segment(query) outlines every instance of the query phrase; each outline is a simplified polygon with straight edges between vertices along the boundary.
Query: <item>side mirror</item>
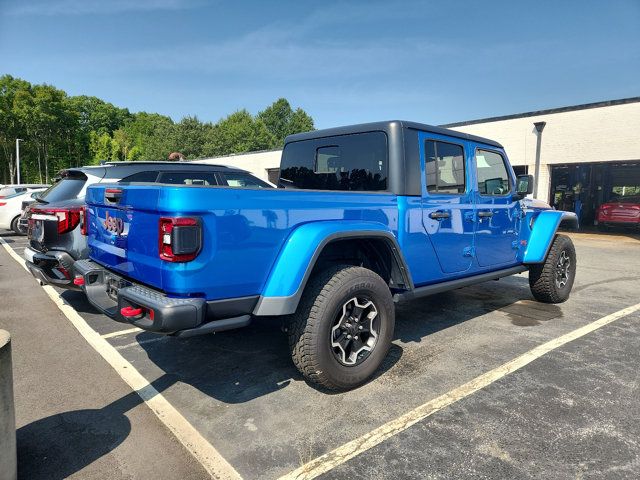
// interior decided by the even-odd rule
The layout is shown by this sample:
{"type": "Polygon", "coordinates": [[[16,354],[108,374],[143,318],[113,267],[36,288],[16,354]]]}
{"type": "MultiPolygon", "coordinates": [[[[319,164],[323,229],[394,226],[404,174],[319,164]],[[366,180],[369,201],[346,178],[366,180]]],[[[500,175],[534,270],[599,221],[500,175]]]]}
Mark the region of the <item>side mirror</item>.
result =
{"type": "Polygon", "coordinates": [[[524,198],[527,195],[533,193],[534,179],[533,175],[519,175],[517,178],[517,191],[516,189],[517,194],[520,198],[524,198]]]}

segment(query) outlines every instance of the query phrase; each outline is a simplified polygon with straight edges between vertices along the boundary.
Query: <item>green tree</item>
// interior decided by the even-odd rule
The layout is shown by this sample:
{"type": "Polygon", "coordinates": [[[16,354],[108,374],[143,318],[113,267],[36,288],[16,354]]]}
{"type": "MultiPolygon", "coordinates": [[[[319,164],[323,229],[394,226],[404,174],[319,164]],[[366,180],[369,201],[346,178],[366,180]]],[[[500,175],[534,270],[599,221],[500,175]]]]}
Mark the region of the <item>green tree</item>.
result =
{"type": "Polygon", "coordinates": [[[299,108],[294,111],[286,98],[280,98],[264,110],[258,113],[257,118],[263,121],[273,138],[270,148],[282,148],[286,136],[297,133],[314,130],[314,126],[313,119],[303,110],[299,108]]]}
{"type": "Polygon", "coordinates": [[[29,91],[30,86],[28,82],[13,77],[9,75],[4,75],[0,77],[0,153],[4,161],[0,165],[2,175],[0,175],[1,183],[10,183],[16,178],[14,153],[15,149],[15,142],[16,138],[23,138],[25,133],[14,108],[14,102],[17,93],[23,91],[29,91]]]}
{"type": "Polygon", "coordinates": [[[115,161],[120,161],[129,160],[131,150],[134,146],[133,141],[125,129],[119,128],[113,132],[113,136],[111,140],[111,159],[115,161]]]}
{"type": "Polygon", "coordinates": [[[273,137],[262,120],[256,119],[246,110],[240,110],[219,121],[210,132],[208,140],[204,147],[204,156],[220,156],[235,153],[242,153],[252,151],[262,150],[270,148],[273,143],[273,137]]]}
{"type": "Polygon", "coordinates": [[[113,153],[113,142],[111,137],[105,132],[101,134],[95,131],[91,131],[89,135],[90,142],[89,143],[89,151],[94,164],[98,164],[101,160],[111,160],[113,153]]]}
{"type": "Polygon", "coordinates": [[[0,79],[0,181],[7,183],[15,179],[15,139],[21,137],[21,176],[24,181],[48,181],[58,169],[106,160],[164,160],[172,151],[179,151],[189,158],[225,155],[281,147],[287,135],[313,129],[313,119],[300,108],[294,110],[286,99],[280,98],[255,117],[245,110],[240,110],[222,119],[216,124],[200,121],[196,116],[187,116],[177,123],[167,116],[147,112],[134,113],[92,96],[67,96],[66,92],[46,84],[38,85],[4,74],[0,79]]]}
{"type": "Polygon", "coordinates": [[[211,123],[204,123],[194,116],[187,116],[174,126],[172,142],[172,150],[181,152],[186,158],[191,159],[204,156],[204,147],[214,128],[211,123]]]}
{"type": "Polygon", "coordinates": [[[133,142],[133,146],[137,147],[136,152],[137,159],[144,160],[165,160],[171,151],[174,141],[174,123],[169,117],[151,113],[142,112],[134,114],[133,119],[124,126],[124,130],[133,142]]]}

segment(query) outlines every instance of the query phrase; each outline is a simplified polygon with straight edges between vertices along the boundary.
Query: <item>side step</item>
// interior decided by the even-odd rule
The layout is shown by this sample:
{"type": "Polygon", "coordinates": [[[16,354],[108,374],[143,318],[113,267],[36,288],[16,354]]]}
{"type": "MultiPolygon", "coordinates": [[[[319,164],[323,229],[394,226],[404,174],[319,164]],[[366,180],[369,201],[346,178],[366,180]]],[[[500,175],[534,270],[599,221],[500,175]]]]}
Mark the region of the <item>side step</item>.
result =
{"type": "Polygon", "coordinates": [[[400,303],[414,299],[464,287],[491,280],[496,280],[500,278],[520,273],[526,271],[527,267],[520,265],[515,267],[485,273],[473,276],[429,285],[416,288],[410,291],[402,293],[396,293],[393,298],[395,303],[400,303]]]}
{"type": "Polygon", "coordinates": [[[248,326],[251,322],[251,315],[242,315],[242,316],[207,322],[195,328],[175,332],[172,336],[183,338],[229,330],[248,326]]]}

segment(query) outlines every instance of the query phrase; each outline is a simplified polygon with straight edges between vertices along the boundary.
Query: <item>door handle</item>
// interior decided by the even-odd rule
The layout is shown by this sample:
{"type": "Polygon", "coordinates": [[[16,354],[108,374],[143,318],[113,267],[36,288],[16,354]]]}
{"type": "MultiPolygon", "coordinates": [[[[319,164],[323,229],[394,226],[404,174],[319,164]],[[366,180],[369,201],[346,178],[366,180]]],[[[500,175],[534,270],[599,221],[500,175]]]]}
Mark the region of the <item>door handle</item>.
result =
{"type": "Polygon", "coordinates": [[[434,211],[429,214],[429,218],[437,220],[441,220],[443,219],[450,218],[450,213],[445,211],[434,211]]]}
{"type": "Polygon", "coordinates": [[[491,211],[479,211],[478,213],[478,217],[481,218],[488,218],[493,216],[493,212],[491,211]]]}

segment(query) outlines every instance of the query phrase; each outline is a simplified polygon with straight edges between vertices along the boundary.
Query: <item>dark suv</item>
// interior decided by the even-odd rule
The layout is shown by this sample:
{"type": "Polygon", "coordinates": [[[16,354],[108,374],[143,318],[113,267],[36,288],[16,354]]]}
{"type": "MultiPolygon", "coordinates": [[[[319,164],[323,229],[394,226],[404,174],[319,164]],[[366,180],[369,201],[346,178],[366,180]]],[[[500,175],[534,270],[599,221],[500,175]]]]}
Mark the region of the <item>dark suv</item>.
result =
{"type": "Polygon", "coordinates": [[[178,185],[228,186],[237,187],[272,188],[272,186],[243,170],[225,166],[184,162],[112,162],[104,165],[69,169],[60,172],[58,182],[37,198],[36,203],[29,206],[27,217],[30,246],[25,249],[24,254],[29,269],[34,277],[44,284],[50,284],[71,289],[78,289],[73,283],[72,268],[74,261],[89,257],[86,234],[86,213],[84,197],[88,186],[97,183],[158,183],[178,185]]]}

